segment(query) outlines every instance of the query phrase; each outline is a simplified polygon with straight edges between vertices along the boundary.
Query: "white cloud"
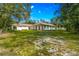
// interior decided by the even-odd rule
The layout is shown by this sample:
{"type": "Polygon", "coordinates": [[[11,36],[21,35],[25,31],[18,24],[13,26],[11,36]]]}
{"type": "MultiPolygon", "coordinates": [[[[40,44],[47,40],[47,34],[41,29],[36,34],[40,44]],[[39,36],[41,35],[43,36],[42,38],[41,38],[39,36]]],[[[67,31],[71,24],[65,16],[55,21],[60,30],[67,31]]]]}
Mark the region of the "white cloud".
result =
{"type": "Polygon", "coordinates": [[[41,13],[41,11],[38,11],[38,13],[41,13]]]}
{"type": "Polygon", "coordinates": [[[32,4],[31,9],[35,7],[33,6],[32,4]]]}

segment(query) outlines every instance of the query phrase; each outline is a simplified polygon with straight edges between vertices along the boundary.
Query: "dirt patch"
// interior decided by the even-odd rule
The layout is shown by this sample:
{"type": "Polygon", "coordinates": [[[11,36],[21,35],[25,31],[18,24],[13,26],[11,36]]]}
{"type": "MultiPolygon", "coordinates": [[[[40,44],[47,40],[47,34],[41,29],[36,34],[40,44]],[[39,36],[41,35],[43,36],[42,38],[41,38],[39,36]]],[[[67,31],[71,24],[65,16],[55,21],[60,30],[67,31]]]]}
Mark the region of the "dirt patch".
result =
{"type": "Polygon", "coordinates": [[[0,38],[5,38],[10,37],[15,35],[11,33],[2,33],[1,35],[0,33],[0,38]]]}
{"type": "Polygon", "coordinates": [[[38,52],[40,56],[41,55],[47,55],[45,53],[46,51],[48,55],[59,56],[57,55],[61,56],[59,55],[66,56],[73,56],[78,55],[76,51],[73,50],[68,48],[67,45],[68,42],[64,41],[65,40],[60,40],[60,39],[56,37],[50,38],[52,37],[44,37],[44,38],[36,40],[34,43],[36,47],[37,50],[38,48],[38,51],[42,51],[43,52],[38,52]]]}

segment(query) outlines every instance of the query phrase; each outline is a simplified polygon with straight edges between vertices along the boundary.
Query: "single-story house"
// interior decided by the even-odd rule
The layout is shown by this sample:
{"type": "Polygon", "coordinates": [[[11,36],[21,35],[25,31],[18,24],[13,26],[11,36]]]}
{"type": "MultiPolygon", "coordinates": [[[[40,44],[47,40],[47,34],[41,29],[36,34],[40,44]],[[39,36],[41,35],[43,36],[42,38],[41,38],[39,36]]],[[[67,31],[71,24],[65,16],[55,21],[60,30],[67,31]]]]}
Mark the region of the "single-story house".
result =
{"type": "Polygon", "coordinates": [[[13,24],[12,27],[13,31],[14,29],[19,30],[32,30],[34,26],[34,24],[13,24]]]}
{"type": "Polygon", "coordinates": [[[65,28],[61,27],[57,27],[57,26],[53,24],[43,23],[39,23],[35,24],[14,24],[12,25],[12,29],[21,30],[65,30],[65,28]]]}

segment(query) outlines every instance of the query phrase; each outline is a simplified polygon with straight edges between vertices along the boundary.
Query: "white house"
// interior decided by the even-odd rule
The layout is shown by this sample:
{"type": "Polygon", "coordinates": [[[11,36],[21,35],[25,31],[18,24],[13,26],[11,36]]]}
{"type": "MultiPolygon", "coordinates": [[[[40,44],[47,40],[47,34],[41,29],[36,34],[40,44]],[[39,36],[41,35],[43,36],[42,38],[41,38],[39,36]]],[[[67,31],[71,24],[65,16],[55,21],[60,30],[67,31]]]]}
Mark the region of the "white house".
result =
{"type": "Polygon", "coordinates": [[[16,28],[16,30],[65,30],[65,28],[63,27],[57,27],[57,26],[53,24],[43,23],[39,23],[35,24],[13,24],[12,29],[16,28]]]}
{"type": "Polygon", "coordinates": [[[14,28],[12,29],[16,28],[16,30],[28,30],[32,29],[33,25],[34,24],[13,24],[12,28],[14,28]]]}

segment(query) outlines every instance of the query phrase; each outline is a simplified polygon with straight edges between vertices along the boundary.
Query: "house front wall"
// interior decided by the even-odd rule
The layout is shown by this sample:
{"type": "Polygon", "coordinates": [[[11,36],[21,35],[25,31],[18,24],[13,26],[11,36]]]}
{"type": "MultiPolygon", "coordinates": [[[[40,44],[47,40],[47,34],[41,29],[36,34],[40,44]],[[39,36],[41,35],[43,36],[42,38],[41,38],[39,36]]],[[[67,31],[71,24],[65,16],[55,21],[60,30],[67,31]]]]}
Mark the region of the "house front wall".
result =
{"type": "Polygon", "coordinates": [[[53,26],[41,25],[37,25],[37,27],[36,25],[34,29],[39,30],[55,30],[55,27],[53,26]]]}
{"type": "Polygon", "coordinates": [[[43,26],[42,25],[38,25],[33,28],[36,30],[44,30],[43,26]]]}
{"type": "Polygon", "coordinates": [[[17,27],[17,30],[29,30],[29,27],[17,27]]]}
{"type": "Polygon", "coordinates": [[[55,30],[55,27],[53,26],[44,26],[44,30],[55,30]]]}

